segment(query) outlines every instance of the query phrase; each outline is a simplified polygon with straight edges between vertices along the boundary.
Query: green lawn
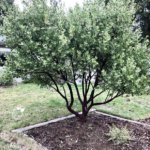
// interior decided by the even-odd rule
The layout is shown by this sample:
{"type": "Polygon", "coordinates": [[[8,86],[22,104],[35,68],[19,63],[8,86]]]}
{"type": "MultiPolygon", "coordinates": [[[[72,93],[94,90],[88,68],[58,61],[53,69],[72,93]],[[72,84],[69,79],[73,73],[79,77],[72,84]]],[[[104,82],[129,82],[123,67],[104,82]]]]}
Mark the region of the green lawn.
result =
{"type": "MultiPolygon", "coordinates": [[[[126,118],[133,120],[139,120],[144,119],[150,117],[150,96],[148,95],[144,95],[140,96],[129,96],[119,97],[113,101],[105,105],[97,106],[96,108],[97,110],[118,116],[126,118]]],[[[98,99],[100,100],[102,97],[102,96],[98,99]]]]}
{"type": "MultiPolygon", "coordinates": [[[[65,106],[65,100],[62,99],[61,96],[51,89],[49,90],[45,88],[41,88],[34,84],[20,84],[16,86],[5,87],[7,88],[0,87],[0,132],[1,130],[0,137],[0,146],[1,144],[0,150],[7,149],[12,149],[13,147],[21,149],[33,149],[38,147],[35,143],[29,144],[30,143],[27,138],[23,138],[20,134],[12,134],[10,131],[14,129],[30,125],[60,117],[70,114],[65,106]],[[11,139],[16,139],[13,146],[11,140],[11,139]],[[21,113],[20,109],[23,111],[21,113]],[[17,142],[20,141],[21,144],[17,142]],[[22,148],[20,145],[23,145],[22,148]]],[[[150,103],[149,96],[145,95],[141,96],[136,96],[132,97],[127,95],[123,97],[119,97],[110,103],[105,105],[97,106],[95,108],[100,111],[135,120],[144,119],[150,116],[150,103]]],[[[75,102],[73,107],[78,111],[81,111],[81,107],[76,94],[75,95],[75,102]]],[[[105,99],[107,92],[95,99],[95,101],[102,101],[105,99]]],[[[80,91],[81,93],[81,88],[79,84],[80,91]]],[[[69,94],[69,91],[66,92],[69,94]]],[[[74,91],[75,94],[75,88],[74,91]]]]}

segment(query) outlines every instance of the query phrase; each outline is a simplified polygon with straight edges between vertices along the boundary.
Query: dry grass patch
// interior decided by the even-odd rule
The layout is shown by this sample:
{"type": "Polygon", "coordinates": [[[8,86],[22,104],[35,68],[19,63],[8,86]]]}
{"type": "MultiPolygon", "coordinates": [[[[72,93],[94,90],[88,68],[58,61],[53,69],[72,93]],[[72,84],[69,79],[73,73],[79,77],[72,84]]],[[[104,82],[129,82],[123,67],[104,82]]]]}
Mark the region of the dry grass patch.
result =
{"type": "Polygon", "coordinates": [[[43,150],[43,148],[34,141],[28,138],[29,137],[24,137],[24,136],[18,133],[13,133],[6,131],[4,131],[0,133],[0,145],[1,145],[0,149],[3,150],[7,150],[11,149],[18,150],[18,149],[23,150],[43,150]]]}

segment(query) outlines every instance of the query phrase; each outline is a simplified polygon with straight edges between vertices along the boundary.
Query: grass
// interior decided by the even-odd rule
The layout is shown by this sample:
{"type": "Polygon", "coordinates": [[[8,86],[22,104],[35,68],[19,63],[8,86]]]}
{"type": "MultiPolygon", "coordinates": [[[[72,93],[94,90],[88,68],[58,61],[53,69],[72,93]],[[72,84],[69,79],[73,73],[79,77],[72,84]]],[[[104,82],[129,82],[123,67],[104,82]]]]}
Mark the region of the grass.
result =
{"type": "MultiPolygon", "coordinates": [[[[7,88],[0,87],[0,129],[1,133],[0,146],[0,150],[7,149],[5,150],[12,149],[12,147],[18,147],[22,150],[23,149],[27,150],[29,149],[33,150],[34,149],[32,148],[37,146],[31,146],[34,144],[29,144],[28,139],[16,138],[18,139],[22,139],[22,143],[24,144],[19,144],[19,143],[12,145],[10,145],[11,141],[12,141],[10,137],[12,135],[11,130],[30,125],[60,117],[70,114],[65,107],[65,105],[64,101],[57,93],[53,91],[49,91],[46,89],[42,89],[36,85],[34,84],[19,84],[18,86],[14,86],[6,87],[7,88]],[[19,112],[21,111],[16,108],[20,108],[24,109],[24,112],[19,112]],[[24,149],[23,147],[18,145],[23,145],[24,149]],[[4,138],[4,135],[8,135],[6,136],[4,138]]],[[[18,135],[13,133],[14,136],[18,137],[18,135]]]]}
{"type": "MultiPolygon", "coordinates": [[[[96,107],[96,109],[102,112],[109,113],[107,114],[111,114],[125,118],[133,120],[141,120],[150,117],[150,100],[149,95],[135,96],[131,97],[133,96],[126,95],[126,96],[116,98],[116,99],[109,103],[105,105],[101,105],[96,107]]],[[[101,95],[97,100],[101,101],[105,96],[106,95],[101,95]]]]}
{"type": "MultiPolygon", "coordinates": [[[[30,149],[34,150],[33,146],[34,144],[39,148],[34,148],[36,149],[41,148],[35,143],[29,144],[28,138],[20,137],[23,135],[11,133],[11,130],[45,121],[60,117],[65,116],[70,114],[66,108],[65,104],[65,100],[57,93],[51,89],[49,90],[45,88],[41,88],[34,84],[20,84],[16,86],[0,87],[0,132],[0,146],[1,144],[0,150],[7,149],[23,149],[27,150],[30,149]],[[16,141],[14,145],[11,145],[12,141],[16,141]],[[24,110],[22,113],[19,109],[24,110]]],[[[124,96],[125,97],[120,97],[109,103],[105,105],[97,106],[95,108],[100,111],[119,116],[135,120],[144,119],[150,116],[150,105],[149,96],[145,95],[141,96],[136,96],[132,97],[128,95],[124,96]]],[[[74,93],[75,99],[74,107],[77,111],[81,111],[81,107],[76,94],[74,93]]],[[[103,101],[105,98],[107,93],[104,93],[95,99],[95,101],[103,101]]],[[[81,93],[81,87],[79,84],[80,91],[81,93]]],[[[67,95],[69,95],[69,91],[67,91],[67,95]]],[[[75,93],[75,88],[73,92],[75,93]]]]}
{"type": "Polygon", "coordinates": [[[12,133],[8,131],[2,131],[0,134],[0,150],[43,150],[42,147],[39,146],[36,142],[31,140],[28,138],[23,136],[23,135],[15,133],[12,133]]]}
{"type": "Polygon", "coordinates": [[[1,88],[0,92],[1,96],[0,105],[0,117],[1,115],[0,121],[2,121],[2,126],[0,129],[3,129],[10,130],[25,126],[49,120],[55,118],[70,114],[65,108],[65,104],[63,99],[57,93],[53,91],[49,91],[45,88],[41,89],[41,88],[34,84],[19,84],[18,86],[6,88],[7,89],[1,88]],[[17,107],[22,108],[26,109],[21,113],[18,109],[17,111],[17,107]]]}

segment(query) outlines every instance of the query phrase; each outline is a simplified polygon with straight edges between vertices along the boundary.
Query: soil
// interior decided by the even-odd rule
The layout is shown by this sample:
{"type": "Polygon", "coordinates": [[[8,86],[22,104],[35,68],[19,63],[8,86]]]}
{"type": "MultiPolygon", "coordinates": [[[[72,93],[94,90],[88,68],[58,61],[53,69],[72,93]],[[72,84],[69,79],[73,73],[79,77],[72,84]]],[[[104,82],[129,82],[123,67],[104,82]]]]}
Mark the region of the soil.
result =
{"type": "Polygon", "coordinates": [[[79,122],[78,118],[74,118],[68,119],[54,123],[48,124],[48,125],[32,129],[25,132],[28,136],[32,138],[43,146],[47,148],[49,150],[150,150],[150,127],[145,127],[141,125],[132,123],[126,121],[122,121],[117,119],[101,115],[94,112],[87,117],[87,121],[84,123],[79,122]],[[110,130],[108,126],[112,126],[113,124],[117,127],[121,129],[121,128],[126,126],[126,128],[130,131],[131,131],[130,135],[132,136],[133,140],[128,142],[126,145],[114,143],[113,141],[108,141],[109,137],[105,134],[109,132],[109,130],[110,130]]]}

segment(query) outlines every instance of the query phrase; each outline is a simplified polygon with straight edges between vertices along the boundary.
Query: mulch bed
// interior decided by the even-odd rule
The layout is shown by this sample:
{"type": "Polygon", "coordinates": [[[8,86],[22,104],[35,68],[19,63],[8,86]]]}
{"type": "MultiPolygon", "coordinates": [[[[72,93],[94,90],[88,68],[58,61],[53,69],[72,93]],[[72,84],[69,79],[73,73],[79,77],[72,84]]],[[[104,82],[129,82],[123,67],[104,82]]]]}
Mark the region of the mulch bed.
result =
{"type": "Polygon", "coordinates": [[[141,125],[136,124],[127,122],[128,121],[123,121],[109,117],[98,114],[94,112],[88,116],[87,119],[86,123],[82,123],[78,121],[78,118],[74,118],[68,119],[54,123],[48,124],[48,125],[32,129],[33,130],[28,130],[25,134],[32,138],[43,146],[47,148],[49,150],[150,150],[150,128],[148,127],[144,127],[141,125]],[[114,124],[117,127],[121,129],[121,128],[126,126],[129,131],[133,131],[130,133],[134,140],[130,141],[127,145],[117,144],[111,141],[108,141],[109,137],[105,134],[109,132],[109,128],[108,125],[111,126],[114,124]]]}

